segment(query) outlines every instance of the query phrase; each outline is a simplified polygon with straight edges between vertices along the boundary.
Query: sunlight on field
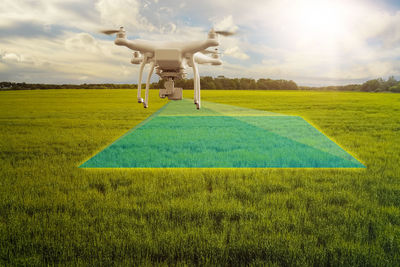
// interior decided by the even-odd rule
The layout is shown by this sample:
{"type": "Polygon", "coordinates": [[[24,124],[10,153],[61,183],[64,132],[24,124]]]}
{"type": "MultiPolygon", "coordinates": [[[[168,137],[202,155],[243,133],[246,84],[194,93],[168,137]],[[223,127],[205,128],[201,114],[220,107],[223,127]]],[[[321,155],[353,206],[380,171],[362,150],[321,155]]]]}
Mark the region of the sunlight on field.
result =
{"type": "Polygon", "coordinates": [[[236,265],[344,265],[400,265],[400,154],[400,95],[392,94],[318,92],[252,91],[204,91],[201,96],[208,101],[284,114],[301,116],[358,158],[362,159],[367,169],[170,169],[90,170],[77,168],[83,158],[89,158],[99,147],[104,147],[163,106],[167,101],[159,99],[155,90],[151,91],[150,108],[146,109],[134,102],[136,92],[128,90],[44,90],[0,92],[0,265],[151,265],[159,264],[236,265]]]}

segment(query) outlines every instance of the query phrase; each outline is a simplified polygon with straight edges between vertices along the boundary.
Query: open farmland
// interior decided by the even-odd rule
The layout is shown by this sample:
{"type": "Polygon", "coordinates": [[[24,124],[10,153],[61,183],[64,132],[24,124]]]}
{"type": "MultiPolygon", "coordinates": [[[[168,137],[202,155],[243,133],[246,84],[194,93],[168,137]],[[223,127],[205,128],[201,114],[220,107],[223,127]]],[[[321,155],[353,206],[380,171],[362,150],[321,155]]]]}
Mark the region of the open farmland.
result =
{"type": "MultiPolygon", "coordinates": [[[[203,100],[302,117],[348,151],[365,165],[366,169],[205,169],[80,169],[79,165],[163,106],[168,101],[159,99],[157,90],[151,91],[150,108],[145,109],[135,101],[135,90],[40,90],[0,92],[0,264],[5,265],[82,264],[97,265],[168,264],[231,265],[235,264],[308,265],[400,265],[400,94],[262,91],[202,91],[203,100]]],[[[185,97],[192,96],[192,91],[184,91],[185,97]]]]}

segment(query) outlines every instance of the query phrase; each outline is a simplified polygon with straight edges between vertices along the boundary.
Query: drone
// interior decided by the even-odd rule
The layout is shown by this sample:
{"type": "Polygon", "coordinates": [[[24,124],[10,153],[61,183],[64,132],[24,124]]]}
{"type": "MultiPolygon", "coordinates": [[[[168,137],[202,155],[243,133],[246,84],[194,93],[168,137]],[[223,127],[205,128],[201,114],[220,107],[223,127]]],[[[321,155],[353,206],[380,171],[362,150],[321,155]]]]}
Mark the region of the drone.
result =
{"type": "Polygon", "coordinates": [[[193,70],[194,84],[194,103],[197,109],[201,108],[200,93],[200,77],[197,64],[201,64],[222,65],[219,55],[218,48],[211,50],[207,48],[219,46],[218,35],[231,36],[236,32],[224,31],[217,31],[212,28],[208,33],[208,39],[199,41],[153,41],[136,39],[127,41],[125,28],[120,26],[119,30],[104,30],[100,32],[109,35],[116,34],[115,44],[119,46],[125,46],[134,51],[131,61],[132,64],[140,64],[137,98],[139,103],[143,103],[145,109],[148,107],[150,79],[155,69],[157,75],[164,80],[164,89],[160,89],[159,94],[160,98],[168,97],[169,100],[182,100],[183,97],[182,88],[174,88],[174,81],[187,78],[186,68],[190,66],[193,70]],[[143,71],[146,64],[150,64],[150,69],[147,77],[145,91],[145,99],[143,100],[141,91],[143,71]]]}

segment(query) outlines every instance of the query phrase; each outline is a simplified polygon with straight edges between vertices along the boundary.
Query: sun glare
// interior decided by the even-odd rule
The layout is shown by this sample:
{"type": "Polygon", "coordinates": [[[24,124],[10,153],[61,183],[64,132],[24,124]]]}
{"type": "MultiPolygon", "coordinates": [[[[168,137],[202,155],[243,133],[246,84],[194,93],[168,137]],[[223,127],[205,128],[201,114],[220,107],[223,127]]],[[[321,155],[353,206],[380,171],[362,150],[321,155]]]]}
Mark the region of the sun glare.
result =
{"type": "Polygon", "coordinates": [[[293,6],[292,13],[293,18],[292,21],[298,37],[303,41],[310,40],[326,43],[334,41],[342,36],[346,30],[347,16],[349,7],[339,2],[325,1],[303,1],[293,6]]]}
{"type": "Polygon", "coordinates": [[[303,7],[300,17],[301,21],[301,26],[303,26],[306,31],[317,34],[323,34],[328,33],[334,34],[340,32],[342,29],[342,22],[341,15],[339,10],[333,6],[326,3],[316,2],[310,5],[303,7]]]}

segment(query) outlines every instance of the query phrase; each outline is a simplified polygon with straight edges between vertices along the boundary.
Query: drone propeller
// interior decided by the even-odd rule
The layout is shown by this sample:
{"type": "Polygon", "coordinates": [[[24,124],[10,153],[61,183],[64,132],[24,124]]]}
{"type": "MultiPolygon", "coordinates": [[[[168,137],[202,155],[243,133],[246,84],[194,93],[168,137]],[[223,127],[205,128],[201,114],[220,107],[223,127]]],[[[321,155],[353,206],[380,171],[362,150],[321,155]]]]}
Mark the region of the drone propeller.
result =
{"type": "Polygon", "coordinates": [[[236,34],[236,32],[230,31],[215,31],[215,33],[223,36],[231,36],[236,34]]]}
{"type": "Polygon", "coordinates": [[[124,32],[124,28],[123,27],[119,27],[121,28],[117,30],[113,29],[105,30],[100,31],[101,33],[109,35],[121,32],[124,32]]]}
{"type": "Polygon", "coordinates": [[[99,32],[109,35],[116,33],[120,32],[118,31],[120,30],[103,30],[99,32]]]}

